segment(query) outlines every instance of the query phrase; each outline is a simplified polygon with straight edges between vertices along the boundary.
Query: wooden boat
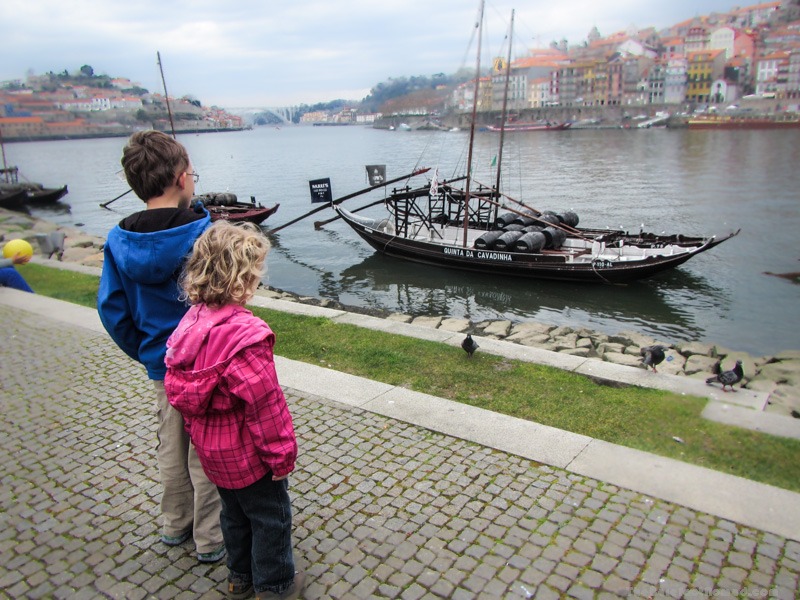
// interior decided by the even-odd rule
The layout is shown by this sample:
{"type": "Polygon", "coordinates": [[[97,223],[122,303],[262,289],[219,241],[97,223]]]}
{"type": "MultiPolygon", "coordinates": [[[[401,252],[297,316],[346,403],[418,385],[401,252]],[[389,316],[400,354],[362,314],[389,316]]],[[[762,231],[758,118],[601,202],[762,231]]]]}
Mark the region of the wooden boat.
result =
{"type": "MultiPolygon", "coordinates": [[[[493,187],[480,185],[477,190],[470,190],[472,157],[478,93],[476,88],[467,164],[466,182],[464,189],[452,185],[456,180],[437,182],[436,178],[421,187],[393,189],[385,200],[390,215],[386,218],[366,218],[358,216],[334,203],[330,204],[337,213],[359,236],[378,252],[401,259],[423,264],[489,274],[499,277],[506,276],[602,283],[623,283],[648,277],[673,268],[737,235],[738,231],[719,237],[690,237],[682,235],[659,235],[641,232],[633,234],[619,230],[578,229],[578,216],[568,210],[560,214],[535,210],[516,200],[519,210],[501,206],[499,187],[503,144],[501,134],[497,184],[493,187]],[[507,211],[498,215],[500,207],[507,211]]],[[[480,57],[477,66],[476,87],[480,77],[480,57]]],[[[477,52],[480,56],[480,33],[477,52]]],[[[502,122],[506,122],[504,105],[502,122]]]]}
{"type": "Polygon", "coordinates": [[[238,201],[237,196],[231,193],[210,193],[192,197],[192,204],[194,208],[199,201],[209,211],[212,221],[225,220],[236,222],[249,222],[259,225],[278,210],[279,204],[269,207],[257,204],[255,198],[251,196],[250,202],[244,202],[238,201]]]}
{"type": "Polygon", "coordinates": [[[45,188],[39,184],[31,183],[23,183],[15,185],[0,184],[0,189],[7,191],[21,191],[24,195],[24,204],[30,207],[35,207],[43,205],[52,204],[58,201],[68,193],[68,188],[66,185],[59,188],[45,188]]]}
{"type": "Polygon", "coordinates": [[[721,130],[740,129],[773,129],[796,128],[800,127],[800,118],[792,115],[754,116],[730,115],[700,115],[687,118],[686,125],[689,129],[717,129],[721,130]]]}
{"type": "Polygon", "coordinates": [[[553,123],[547,122],[543,123],[531,122],[509,122],[502,126],[489,125],[485,128],[489,131],[493,131],[498,132],[502,130],[514,132],[541,131],[563,131],[571,127],[572,123],[568,121],[560,123],[553,123]]]}
{"type": "Polygon", "coordinates": [[[441,183],[437,195],[431,195],[429,185],[415,189],[393,190],[386,201],[394,218],[367,218],[358,216],[335,204],[334,210],[368,244],[385,255],[424,264],[495,275],[599,283],[624,283],[649,277],[678,266],[738,234],[738,230],[721,237],[696,237],[610,230],[577,228],[564,222],[564,215],[515,211],[505,214],[518,215],[521,221],[534,221],[536,225],[509,222],[503,213],[491,222],[496,203],[490,190],[479,190],[472,200],[476,206],[470,209],[470,217],[466,229],[463,223],[464,191],[441,183]]]}
{"type": "Polygon", "coordinates": [[[0,176],[2,176],[2,182],[0,182],[0,191],[5,193],[12,192],[22,192],[24,196],[19,197],[19,203],[15,205],[21,207],[35,207],[48,204],[52,204],[58,201],[69,192],[67,185],[57,188],[45,188],[39,183],[19,181],[18,167],[5,167],[0,170],[0,176]]]}
{"type": "Polygon", "coordinates": [[[8,190],[0,189],[0,208],[12,210],[24,209],[26,198],[27,200],[27,194],[25,190],[17,189],[8,190]]]}

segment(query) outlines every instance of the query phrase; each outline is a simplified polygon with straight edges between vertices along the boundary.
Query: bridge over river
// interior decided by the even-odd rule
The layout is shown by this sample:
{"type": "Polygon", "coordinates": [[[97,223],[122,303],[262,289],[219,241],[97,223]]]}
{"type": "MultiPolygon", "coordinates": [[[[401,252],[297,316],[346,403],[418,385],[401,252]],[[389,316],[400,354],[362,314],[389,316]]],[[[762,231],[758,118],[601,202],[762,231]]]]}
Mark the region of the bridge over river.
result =
{"type": "Polygon", "coordinates": [[[287,107],[246,107],[226,108],[227,112],[242,117],[247,125],[263,124],[267,122],[271,122],[276,118],[285,124],[294,122],[294,118],[298,110],[297,106],[289,106],[287,107]],[[258,123],[261,119],[262,123],[258,123]]]}

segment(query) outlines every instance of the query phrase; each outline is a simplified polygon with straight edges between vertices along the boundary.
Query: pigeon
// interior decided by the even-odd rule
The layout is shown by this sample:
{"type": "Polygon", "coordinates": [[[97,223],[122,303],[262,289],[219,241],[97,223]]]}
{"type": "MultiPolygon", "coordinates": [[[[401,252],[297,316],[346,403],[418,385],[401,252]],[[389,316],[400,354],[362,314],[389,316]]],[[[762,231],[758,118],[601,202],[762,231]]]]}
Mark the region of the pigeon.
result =
{"type": "Polygon", "coordinates": [[[645,368],[652,367],[654,372],[657,372],[656,366],[665,360],[665,351],[667,348],[661,345],[655,345],[646,347],[640,349],[640,353],[643,358],[642,363],[644,364],[645,368]]]}
{"type": "Polygon", "coordinates": [[[720,366],[718,362],[715,368],[717,374],[713,377],[706,379],[706,383],[710,385],[715,382],[721,383],[724,392],[728,391],[726,387],[730,386],[731,390],[729,391],[736,391],[733,387],[733,385],[741,381],[744,375],[741,360],[737,360],[735,365],[732,370],[729,370],[720,372],[720,366]]]}
{"type": "Polygon", "coordinates": [[[479,346],[472,338],[472,337],[469,333],[462,342],[461,346],[471,359],[473,354],[479,346]]]}

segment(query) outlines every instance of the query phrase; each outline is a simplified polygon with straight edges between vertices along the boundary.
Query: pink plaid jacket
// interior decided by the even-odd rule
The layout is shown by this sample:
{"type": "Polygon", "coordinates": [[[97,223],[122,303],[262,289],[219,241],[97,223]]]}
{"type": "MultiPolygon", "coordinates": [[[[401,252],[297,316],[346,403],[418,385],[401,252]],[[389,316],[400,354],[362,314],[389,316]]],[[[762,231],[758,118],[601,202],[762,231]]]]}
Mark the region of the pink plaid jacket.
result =
{"type": "Polygon", "coordinates": [[[291,417],[276,374],[273,356],[275,337],[269,326],[242,306],[227,305],[215,310],[202,304],[191,307],[167,342],[165,389],[169,401],[184,417],[187,429],[207,476],[214,484],[227,489],[238,489],[248,486],[270,473],[276,476],[283,476],[293,471],[297,453],[297,445],[291,417]]]}

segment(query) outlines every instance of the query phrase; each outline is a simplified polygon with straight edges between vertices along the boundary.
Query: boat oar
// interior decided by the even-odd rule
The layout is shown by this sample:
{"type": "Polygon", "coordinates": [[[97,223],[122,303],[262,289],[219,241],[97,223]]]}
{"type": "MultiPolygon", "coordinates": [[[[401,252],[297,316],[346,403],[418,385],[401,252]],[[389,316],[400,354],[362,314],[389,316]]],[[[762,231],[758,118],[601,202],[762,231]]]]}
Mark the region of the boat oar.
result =
{"type": "MultiPolygon", "coordinates": [[[[338,213],[335,217],[322,221],[314,221],[314,229],[319,229],[323,226],[342,217],[338,213]]],[[[353,213],[358,212],[385,202],[384,198],[369,204],[356,209],[352,210],[353,213]]]]}
{"type": "Polygon", "coordinates": [[[105,208],[110,204],[126,195],[132,191],[134,191],[131,189],[127,190],[127,191],[112,199],[107,202],[103,203],[100,204],[100,207],[105,208]]]}
{"type": "Polygon", "coordinates": [[[340,203],[346,200],[386,186],[411,177],[422,174],[430,170],[430,168],[424,168],[415,171],[410,174],[387,181],[383,183],[372,186],[347,195],[316,208],[303,215],[269,231],[269,233],[275,233],[280,230],[323,210],[340,203]]]}

